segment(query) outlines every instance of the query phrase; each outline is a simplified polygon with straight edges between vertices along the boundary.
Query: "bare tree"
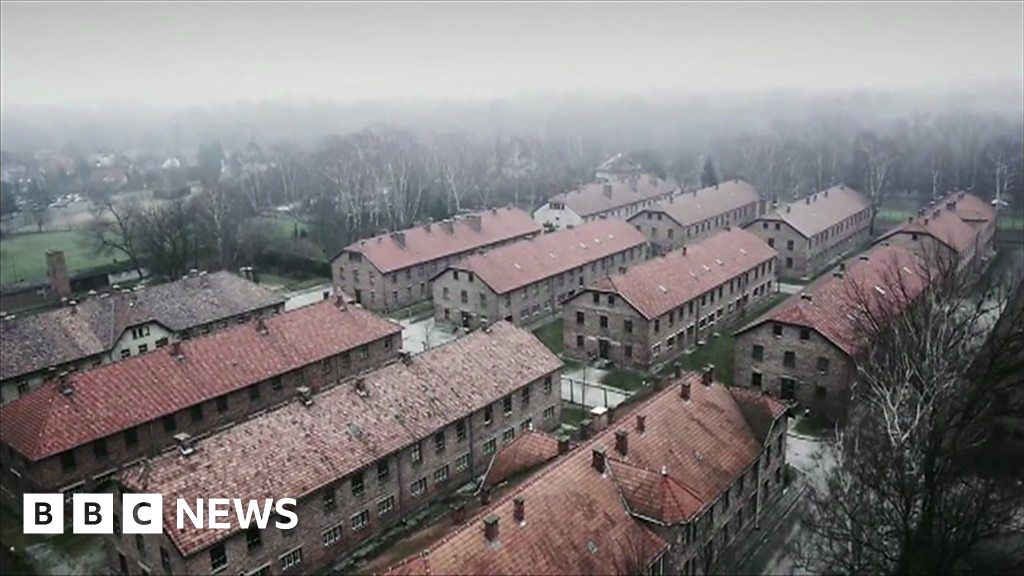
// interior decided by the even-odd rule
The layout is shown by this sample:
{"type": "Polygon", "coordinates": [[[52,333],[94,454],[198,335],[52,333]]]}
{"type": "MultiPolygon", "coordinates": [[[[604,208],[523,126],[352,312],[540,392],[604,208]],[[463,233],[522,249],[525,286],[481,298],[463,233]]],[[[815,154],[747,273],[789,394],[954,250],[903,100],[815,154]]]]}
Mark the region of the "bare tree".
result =
{"type": "Polygon", "coordinates": [[[962,567],[983,547],[1013,533],[1024,499],[1016,478],[978,465],[991,434],[993,410],[1002,394],[1011,393],[1024,366],[1024,314],[1018,309],[1004,307],[1010,294],[1020,290],[1019,279],[1010,280],[994,273],[974,274],[959,271],[951,254],[925,254],[917,264],[894,266],[890,273],[851,284],[849,296],[857,307],[856,328],[863,335],[864,348],[858,358],[849,426],[837,438],[837,465],[831,469],[823,486],[812,486],[808,524],[812,534],[798,547],[803,564],[813,571],[835,573],[947,573],[962,567]],[[1009,329],[993,332],[994,318],[1004,312],[1017,315],[1005,324],[1009,329]]]}
{"type": "Polygon", "coordinates": [[[865,173],[864,179],[866,190],[873,207],[869,225],[869,233],[873,236],[875,232],[875,219],[887,196],[891,177],[897,162],[897,153],[891,143],[879,137],[872,132],[864,132],[858,140],[858,151],[862,155],[865,173]]]}
{"type": "Polygon", "coordinates": [[[140,206],[135,202],[116,203],[108,199],[94,214],[92,219],[86,228],[86,232],[91,238],[100,253],[118,253],[128,258],[131,262],[139,277],[143,276],[142,261],[139,246],[141,211],[140,206]]]}

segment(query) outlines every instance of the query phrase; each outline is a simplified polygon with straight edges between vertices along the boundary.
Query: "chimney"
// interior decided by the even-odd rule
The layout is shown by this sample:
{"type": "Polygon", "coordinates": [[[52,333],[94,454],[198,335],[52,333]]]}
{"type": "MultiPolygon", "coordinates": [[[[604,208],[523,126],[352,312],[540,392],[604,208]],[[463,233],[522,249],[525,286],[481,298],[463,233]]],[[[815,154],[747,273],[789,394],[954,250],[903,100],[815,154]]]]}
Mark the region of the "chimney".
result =
{"type": "Polygon", "coordinates": [[[840,262],[839,265],[839,269],[841,272],[845,272],[846,268],[846,263],[844,262],[840,262]]]}
{"type": "Polygon", "coordinates": [[[786,209],[786,213],[791,213],[791,205],[788,205],[787,203],[786,209]]]}
{"type": "Polygon", "coordinates": [[[803,300],[810,302],[812,301],[812,294],[808,293],[801,293],[800,297],[803,300]]]}
{"type": "Polygon", "coordinates": [[[691,395],[691,389],[690,384],[688,380],[680,381],[680,397],[685,401],[690,401],[691,395]]]}
{"type": "Polygon", "coordinates": [[[592,429],[594,433],[600,432],[601,431],[608,427],[610,415],[609,416],[608,408],[604,406],[596,406],[590,409],[591,418],[593,425],[592,429]]]}
{"type": "Polygon", "coordinates": [[[339,293],[335,297],[335,306],[340,310],[346,310],[346,300],[344,294],[339,293]]]}
{"type": "Polygon", "coordinates": [[[646,431],[646,426],[645,422],[646,420],[646,416],[642,414],[636,415],[636,430],[638,434],[642,434],[646,431]]]}
{"type": "Polygon", "coordinates": [[[263,318],[259,317],[256,323],[256,328],[258,332],[262,335],[268,335],[269,331],[267,326],[263,318]]]}
{"type": "Polygon", "coordinates": [[[491,490],[489,486],[484,486],[480,491],[480,502],[481,506],[486,506],[490,501],[490,490],[491,490]]]}
{"type": "Polygon", "coordinates": [[[603,475],[605,472],[606,459],[604,447],[598,447],[593,449],[592,454],[592,467],[599,473],[603,475]]]}
{"type": "Polygon", "coordinates": [[[491,514],[484,519],[484,534],[488,543],[492,545],[497,545],[499,536],[499,518],[495,514],[491,514]]]}
{"type": "Polygon", "coordinates": [[[826,197],[827,198],[829,194],[829,189],[826,189],[824,192],[824,197],[826,197]]]}
{"type": "Polygon", "coordinates": [[[579,423],[579,427],[580,435],[581,439],[586,439],[590,438],[592,429],[592,420],[589,418],[583,418],[579,423]]]}
{"type": "Polygon", "coordinates": [[[809,205],[811,202],[811,197],[806,197],[805,200],[805,204],[809,205]]]}
{"type": "Polygon", "coordinates": [[[481,232],[482,228],[482,223],[480,214],[468,214],[465,218],[469,224],[472,229],[477,232],[481,232]]]}
{"type": "Polygon", "coordinates": [[[430,232],[431,230],[431,224],[432,224],[429,220],[425,223],[424,227],[425,231],[430,232]]]}
{"type": "Polygon", "coordinates": [[[562,455],[566,454],[569,450],[570,446],[570,441],[568,435],[561,435],[557,437],[558,454],[562,455]]]}
{"type": "Polygon", "coordinates": [[[714,379],[714,364],[707,364],[702,373],[702,382],[705,386],[709,386],[713,383],[714,379]]]}
{"type": "Polygon", "coordinates": [[[312,393],[309,387],[305,386],[299,386],[297,390],[300,400],[304,406],[310,406],[313,404],[313,400],[312,393]]]}
{"type": "Polygon", "coordinates": [[[451,506],[451,514],[452,524],[456,526],[461,524],[464,522],[466,513],[465,509],[465,505],[461,503],[456,503],[451,506]]]}
{"type": "Polygon", "coordinates": [[[46,251],[47,275],[50,286],[57,295],[62,298],[68,297],[71,293],[71,288],[64,253],[64,251],[46,251]]]}
{"type": "Polygon", "coordinates": [[[171,343],[171,354],[176,360],[180,361],[184,360],[184,355],[181,348],[181,342],[176,340],[171,343]]]}
{"type": "Polygon", "coordinates": [[[363,397],[368,396],[368,388],[366,387],[365,378],[359,377],[354,380],[354,387],[356,392],[358,396],[363,397]]]}
{"type": "Polygon", "coordinates": [[[862,255],[858,257],[860,261],[868,261],[869,259],[870,258],[866,255],[862,255]]]}
{"type": "Polygon", "coordinates": [[[195,452],[194,442],[192,436],[186,432],[180,432],[173,436],[178,449],[181,455],[187,457],[195,452]]]}
{"type": "Polygon", "coordinates": [[[615,449],[620,455],[625,456],[628,454],[628,433],[624,430],[617,430],[615,433],[615,449]]]}
{"type": "Polygon", "coordinates": [[[68,371],[62,371],[58,376],[58,387],[59,391],[63,396],[68,397],[72,396],[74,392],[73,384],[68,380],[68,371]]]}
{"type": "Polygon", "coordinates": [[[685,245],[683,246],[682,247],[682,255],[685,256],[687,255],[687,246],[685,245]]]}
{"type": "Polygon", "coordinates": [[[403,363],[407,365],[411,364],[412,360],[412,356],[410,352],[406,350],[400,350],[398,353],[399,358],[403,363]]]}
{"type": "Polygon", "coordinates": [[[77,314],[77,301],[75,300],[70,300],[68,303],[70,310],[69,309],[70,314],[77,314]]]}
{"type": "Polygon", "coordinates": [[[610,183],[604,183],[602,188],[603,194],[605,197],[610,198],[612,197],[612,184],[610,183]]]}
{"type": "Polygon", "coordinates": [[[525,515],[525,502],[523,496],[516,496],[513,500],[513,518],[520,526],[524,526],[526,524],[525,515]]]}
{"type": "Polygon", "coordinates": [[[676,362],[673,366],[673,374],[674,378],[679,379],[682,375],[682,369],[680,364],[676,362]]]}
{"type": "Polygon", "coordinates": [[[391,232],[391,236],[396,243],[400,246],[404,248],[406,246],[405,239],[405,233],[400,231],[391,232]]]}

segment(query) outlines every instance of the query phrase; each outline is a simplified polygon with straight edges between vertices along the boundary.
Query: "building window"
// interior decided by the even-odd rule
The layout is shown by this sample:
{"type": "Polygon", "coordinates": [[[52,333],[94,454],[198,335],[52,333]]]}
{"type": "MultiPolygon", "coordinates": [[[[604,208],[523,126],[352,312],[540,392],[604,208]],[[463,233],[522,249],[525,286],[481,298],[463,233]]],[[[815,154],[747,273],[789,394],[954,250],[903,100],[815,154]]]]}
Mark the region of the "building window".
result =
{"type": "Polygon", "coordinates": [[[455,461],[455,468],[456,472],[460,472],[466,470],[469,466],[469,453],[465,453],[457,457],[455,461]]]}
{"type": "Polygon", "coordinates": [[[633,325],[632,320],[624,320],[624,324],[623,324],[625,332],[631,334],[633,333],[633,325]]]}
{"type": "Polygon", "coordinates": [[[218,413],[222,414],[228,411],[228,399],[226,395],[216,398],[216,406],[218,413]]]}
{"type": "Polygon", "coordinates": [[[351,517],[351,528],[353,532],[359,531],[364,528],[368,525],[369,517],[368,511],[364,509],[359,512],[351,517]]]}
{"type": "Polygon", "coordinates": [[[785,259],[786,268],[788,269],[793,267],[793,260],[790,256],[785,259]]]}
{"type": "Polygon", "coordinates": [[[394,503],[395,499],[393,495],[390,495],[378,501],[377,505],[378,509],[378,516],[384,516],[392,511],[394,507],[394,503]]]}
{"type": "Polygon", "coordinates": [[[633,349],[632,345],[625,345],[624,348],[624,354],[626,358],[632,358],[633,356],[633,349]]]}
{"type": "Polygon", "coordinates": [[[93,443],[93,449],[94,457],[98,460],[104,460],[108,457],[108,453],[107,446],[105,438],[101,438],[93,443]]]}
{"type": "Polygon", "coordinates": [[[542,418],[545,420],[549,420],[554,418],[555,411],[554,406],[549,406],[544,409],[542,418]]]}
{"type": "Polygon", "coordinates": [[[506,416],[510,415],[513,410],[512,395],[508,395],[503,398],[503,411],[506,416]]]}
{"type": "Polygon", "coordinates": [[[281,556],[280,561],[281,570],[285,571],[301,563],[302,559],[301,551],[301,547],[293,550],[281,556]]]}
{"type": "Polygon", "coordinates": [[[792,240],[787,240],[787,247],[786,245],[787,250],[791,250],[790,251],[794,249],[794,241],[792,240]]]}
{"type": "Polygon", "coordinates": [[[415,480],[411,485],[411,492],[413,496],[419,496],[423,494],[426,490],[426,477],[415,480]]]}
{"type": "Polygon", "coordinates": [[[608,317],[602,314],[599,318],[599,324],[600,328],[605,329],[609,328],[608,327],[608,317]]]}
{"type": "Polygon", "coordinates": [[[484,421],[484,426],[490,425],[493,421],[493,405],[489,405],[484,407],[483,415],[484,421]]]}
{"type": "Polygon", "coordinates": [[[751,386],[755,388],[760,388],[762,385],[762,374],[758,372],[752,372],[751,377],[751,386]]]}
{"type": "Polygon", "coordinates": [[[784,367],[791,368],[795,367],[795,352],[791,351],[785,351],[784,356],[783,363],[784,367]]]}
{"type": "Polygon", "coordinates": [[[577,335],[576,338],[576,342],[577,348],[581,348],[580,349],[584,348],[584,337],[581,335],[577,335]]]}
{"type": "Polygon", "coordinates": [[[435,450],[437,454],[442,454],[445,450],[446,439],[444,429],[435,434],[434,438],[435,450]]]}
{"type": "Polygon", "coordinates": [[[577,310],[576,315],[576,324],[579,325],[585,325],[585,316],[583,312],[577,310]]]}
{"type": "Polygon", "coordinates": [[[329,486],[324,488],[322,493],[323,507],[325,511],[333,511],[336,507],[335,487],[329,486]]]}
{"type": "Polygon", "coordinates": [[[148,350],[148,344],[140,344],[138,348],[138,353],[141,354],[146,353],[148,350]]]}
{"type": "Polygon", "coordinates": [[[515,437],[515,427],[511,427],[503,431],[502,436],[502,440],[503,444],[507,444],[511,442],[515,437]]]}
{"type": "Polygon", "coordinates": [[[124,436],[126,446],[130,448],[134,447],[138,445],[138,435],[137,428],[133,427],[126,430],[125,429],[124,436]]]}
{"type": "Polygon", "coordinates": [[[528,385],[521,389],[521,401],[524,408],[528,406],[530,402],[530,398],[531,394],[529,385],[528,385]]]}
{"type": "Polygon", "coordinates": [[[160,554],[161,564],[167,574],[172,574],[172,568],[169,554],[165,548],[161,547],[159,550],[160,554]]]}
{"type": "Polygon", "coordinates": [[[421,444],[422,443],[418,442],[412,445],[411,458],[412,462],[417,465],[421,463],[422,459],[421,448],[421,444]]]}
{"type": "Polygon", "coordinates": [[[322,533],[322,541],[324,546],[328,547],[333,545],[340,541],[341,537],[341,525],[336,525],[330,528],[329,528],[322,533]]]}
{"type": "Polygon", "coordinates": [[[449,475],[449,468],[447,464],[435,470],[433,475],[435,484],[447,482],[449,475]]]}
{"type": "Polygon", "coordinates": [[[761,345],[753,345],[752,352],[752,356],[754,360],[759,361],[763,361],[764,355],[764,347],[761,345]]]}
{"type": "Polygon", "coordinates": [[[361,497],[364,493],[365,488],[364,481],[364,474],[361,470],[352,475],[350,482],[352,495],[356,497],[361,497]]]}
{"type": "Polygon", "coordinates": [[[493,454],[496,450],[496,439],[492,438],[485,442],[483,448],[483,453],[486,455],[493,454]]]}
{"type": "Polygon", "coordinates": [[[782,377],[780,381],[781,385],[781,397],[786,400],[792,400],[795,395],[795,381],[791,378],[786,377],[782,377]]]}
{"type": "Polygon", "coordinates": [[[655,319],[654,324],[654,332],[657,333],[660,331],[660,319],[655,319]]]}
{"type": "Polygon", "coordinates": [[[255,383],[249,387],[249,397],[251,401],[256,401],[260,400],[261,396],[260,383],[255,383]]]}
{"type": "Polygon", "coordinates": [[[800,334],[799,336],[800,340],[809,340],[810,336],[810,330],[807,328],[801,328],[800,330],[800,334]]]}
{"type": "Polygon", "coordinates": [[[532,417],[526,419],[521,423],[520,427],[520,431],[524,432],[532,430],[532,417]]]}
{"type": "Polygon", "coordinates": [[[783,334],[783,329],[782,325],[778,324],[774,324],[772,329],[773,331],[773,335],[777,337],[781,337],[783,334]]]}
{"type": "Polygon", "coordinates": [[[825,357],[818,357],[816,361],[816,366],[819,373],[824,374],[828,373],[829,367],[829,359],[825,357]]]}
{"type": "Polygon", "coordinates": [[[226,550],[224,544],[218,544],[211,548],[209,554],[210,554],[211,568],[214,571],[220,570],[227,565],[228,561],[226,550]]]}
{"type": "Polygon", "coordinates": [[[466,440],[467,431],[465,419],[461,419],[455,422],[457,442],[460,442],[466,440]]]}
{"type": "Polygon", "coordinates": [[[550,393],[552,389],[552,375],[548,375],[544,378],[542,390],[546,394],[550,393]]]}
{"type": "Polygon", "coordinates": [[[387,459],[385,459],[377,462],[377,474],[378,482],[384,482],[388,480],[390,474],[389,467],[389,463],[387,459]]]}

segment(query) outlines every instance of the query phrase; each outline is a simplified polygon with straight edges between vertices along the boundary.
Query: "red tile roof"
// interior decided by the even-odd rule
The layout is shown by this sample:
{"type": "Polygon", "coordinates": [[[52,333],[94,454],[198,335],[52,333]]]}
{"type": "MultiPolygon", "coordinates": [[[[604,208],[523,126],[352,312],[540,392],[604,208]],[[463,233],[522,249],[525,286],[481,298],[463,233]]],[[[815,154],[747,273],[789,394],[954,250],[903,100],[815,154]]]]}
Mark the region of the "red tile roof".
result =
{"type": "Polygon", "coordinates": [[[503,294],[590,263],[631,248],[645,246],[647,238],[626,221],[610,219],[601,219],[572,228],[544,234],[471,256],[453,265],[455,269],[472,271],[497,294],[503,294]]]}
{"type": "Polygon", "coordinates": [[[934,237],[945,245],[959,253],[967,251],[977,240],[978,231],[967,222],[970,221],[989,221],[995,219],[996,215],[995,211],[983,201],[975,196],[961,192],[948,197],[934,206],[920,210],[918,215],[883,235],[876,243],[894,235],[912,233],[934,237]],[[948,208],[947,202],[955,203],[953,209],[948,208]]]}
{"type": "Polygon", "coordinates": [[[810,238],[848,218],[870,207],[870,202],[857,190],[842,185],[838,185],[793,202],[772,212],[764,218],[769,219],[778,219],[785,222],[806,238],[810,238]]]}
{"type": "Polygon", "coordinates": [[[616,209],[642,201],[653,200],[673,194],[678,188],[652,175],[641,175],[634,179],[618,179],[607,182],[594,182],[586,184],[579,188],[558,194],[550,198],[549,202],[560,202],[581,217],[589,216],[616,209]],[[605,192],[605,184],[611,187],[610,195],[605,192]]]}
{"type": "Polygon", "coordinates": [[[185,459],[172,450],[124,473],[121,480],[129,489],[164,494],[166,532],[184,556],[192,555],[239,530],[233,518],[231,530],[177,530],[174,526],[174,499],[207,498],[217,493],[245,499],[302,497],[434,433],[455,419],[476,412],[526,384],[560,368],[563,363],[529,332],[502,321],[485,330],[481,330],[403,361],[397,361],[318,393],[309,407],[295,401],[195,442],[196,452],[185,459]],[[356,392],[355,382],[365,385],[366,395],[356,392]]]}
{"type": "Polygon", "coordinates": [[[541,232],[541,226],[523,211],[512,207],[490,209],[479,213],[455,217],[454,221],[434,223],[410,228],[401,232],[404,236],[404,243],[398,242],[394,233],[375,236],[349,245],[343,252],[361,252],[382,274],[485,247],[493,244],[541,232]],[[479,217],[479,229],[472,223],[479,217]]]}
{"type": "MultiPolygon", "coordinates": [[[[689,521],[706,505],[712,502],[757,460],[763,446],[744,418],[739,399],[720,383],[705,387],[697,374],[688,373],[682,377],[690,383],[691,401],[681,399],[677,381],[632,412],[645,415],[645,432],[637,434],[633,418],[619,422],[524,484],[425,551],[391,568],[394,574],[552,574],[622,573],[640,570],[668,545],[630,514],[659,522],[689,521]],[[499,519],[499,546],[488,543],[483,535],[482,520],[492,514],[499,519]],[[608,463],[605,475],[592,468],[593,448],[604,448],[608,463]],[[513,520],[513,498],[523,498],[526,524],[520,525],[513,520]],[[614,450],[616,431],[628,433],[628,449],[625,457],[614,450]]],[[[786,407],[771,399],[765,401],[777,419],[783,417],[786,407]]]]}
{"type": "Polygon", "coordinates": [[[321,302],[289,313],[277,315],[265,320],[266,334],[261,334],[253,322],[200,338],[181,342],[182,361],[173,357],[171,347],[69,376],[74,392],[69,396],[62,394],[58,383],[53,381],[0,408],[0,440],[30,460],[39,460],[242,388],[390,335],[400,335],[401,326],[354,306],[339,309],[333,302],[321,302]]]}
{"type": "Polygon", "coordinates": [[[927,284],[927,275],[915,254],[896,246],[878,245],[867,253],[845,263],[846,269],[841,279],[833,274],[823,276],[795,295],[738,331],[738,334],[767,322],[778,322],[813,329],[850,356],[854,356],[863,344],[863,334],[858,325],[863,318],[859,306],[866,302],[878,312],[883,306],[892,314],[892,308],[901,308],[918,295],[927,284]]]}
{"type": "Polygon", "coordinates": [[[482,482],[483,486],[494,486],[518,474],[535,468],[546,462],[555,459],[558,455],[558,441],[555,437],[540,431],[529,431],[519,436],[509,444],[500,449],[492,458],[482,482]]]}
{"type": "Polygon", "coordinates": [[[114,293],[107,297],[92,298],[76,305],[0,323],[0,379],[4,380],[105,353],[117,342],[126,329],[139,324],[154,321],[176,332],[284,303],[282,296],[229,272],[217,272],[143,288],[127,293],[114,293]]]}
{"type": "Polygon", "coordinates": [[[655,318],[717,286],[761,263],[775,258],[778,254],[762,240],[750,232],[736,228],[717,233],[706,239],[629,268],[625,273],[604,278],[591,285],[590,289],[617,293],[647,318],[655,318]]]}
{"type": "MultiPolygon", "coordinates": [[[[731,180],[718,185],[680,194],[669,201],[663,201],[645,210],[664,213],[682,226],[688,226],[716,216],[722,215],[752,203],[760,201],[760,192],[750,183],[740,180],[731,180]]],[[[643,217],[643,210],[640,215],[634,216],[630,220],[643,217]]]]}

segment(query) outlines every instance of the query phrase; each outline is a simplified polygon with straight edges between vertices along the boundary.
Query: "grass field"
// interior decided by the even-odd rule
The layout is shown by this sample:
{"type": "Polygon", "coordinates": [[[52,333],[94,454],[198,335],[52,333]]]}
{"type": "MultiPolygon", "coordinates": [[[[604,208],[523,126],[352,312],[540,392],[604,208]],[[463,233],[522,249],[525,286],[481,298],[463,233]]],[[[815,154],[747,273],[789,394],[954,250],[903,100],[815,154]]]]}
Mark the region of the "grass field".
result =
{"type": "Polygon", "coordinates": [[[69,271],[73,272],[91,268],[112,262],[114,257],[96,254],[87,236],[82,231],[56,231],[50,232],[23,234],[0,238],[0,285],[26,280],[46,279],[46,263],[45,254],[47,250],[63,250],[69,271]]]}
{"type": "MultiPolygon", "coordinates": [[[[879,210],[877,220],[884,222],[890,222],[894,223],[906,221],[910,217],[915,215],[916,213],[912,211],[896,210],[879,210]]],[[[1018,216],[1011,216],[1007,214],[1001,214],[998,218],[997,226],[999,229],[1020,230],[1024,230],[1024,217],[1018,216]]]]}
{"type": "Polygon", "coordinates": [[[296,228],[301,233],[304,229],[308,235],[311,231],[309,225],[289,215],[280,215],[278,216],[258,216],[252,219],[267,229],[269,237],[273,240],[286,240],[294,238],[296,228]]]}
{"type": "Polygon", "coordinates": [[[533,332],[549,349],[557,355],[561,355],[564,351],[563,334],[563,319],[560,318],[537,329],[533,332]]]}

